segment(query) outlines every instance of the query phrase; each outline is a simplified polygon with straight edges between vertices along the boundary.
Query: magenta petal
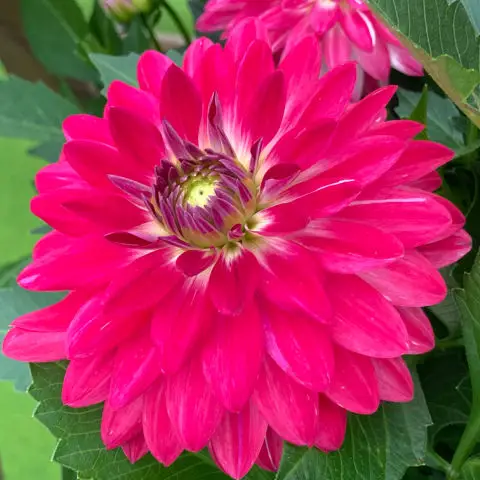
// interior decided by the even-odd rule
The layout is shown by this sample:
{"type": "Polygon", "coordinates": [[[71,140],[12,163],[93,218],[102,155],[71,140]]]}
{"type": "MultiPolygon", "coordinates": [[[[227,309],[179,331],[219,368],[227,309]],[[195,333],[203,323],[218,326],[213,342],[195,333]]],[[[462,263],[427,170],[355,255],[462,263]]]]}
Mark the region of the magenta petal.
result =
{"type": "Polygon", "coordinates": [[[154,345],[150,337],[148,327],[143,329],[137,336],[124,342],[118,349],[115,355],[112,372],[110,392],[109,395],[109,403],[112,408],[117,409],[122,408],[141,395],[161,374],[159,358],[154,345]]]}
{"type": "Polygon", "coordinates": [[[206,53],[214,44],[209,38],[204,37],[200,37],[193,41],[186,50],[183,59],[183,69],[191,78],[195,78],[197,72],[206,53]]]}
{"type": "Polygon", "coordinates": [[[183,285],[156,306],[151,325],[151,335],[157,351],[159,369],[168,374],[172,374],[178,371],[186,360],[191,356],[200,340],[209,333],[213,313],[209,305],[202,286],[195,282],[188,282],[183,285]]]}
{"type": "Polygon", "coordinates": [[[186,449],[196,452],[204,448],[218,427],[224,415],[224,409],[211,390],[203,375],[201,364],[198,359],[194,359],[177,374],[169,378],[167,382],[166,399],[167,410],[174,431],[186,449]]]}
{"type": "Polygon", "coordinates": [[[374,40],[370,31],[370,27],[365,20],[365,17],[355,10],[352,9],[345,12],[339,19],[345,33],[352,43],[353,43],[359,48],[365,51],[371,51],[373,48],[374,40]]]}
{"type": "Polygon", "coordinates": [[[268,304],[263,304],[262,313],[264,324],[268,352],[282,370],[302,385],[314,391],[324,391],[329,385],[334,369],[334,361],[332,345],[326,330],[317,322],[310,318],[297,314],[290,313],[268,304]]]}
{"type": "Polygon", "coordinates": [[[345,436],[347,421],[347,411],[336,404],[323,395],[319,395],[319,424],[318,431],[315,443],[316,447],[325,452],[328,452],[337,450],[342,446],[345,436]]]}
{"type": "Polygon", "coordinates": [[[176,267],[183,272],[186,276],[194,276],[200,273],[212,265],[215,260],[215,256],[213,252],[204,250],[187,250],[178,257],[176,261],[176,267]]]}
{"type": "MultiPolygon", "coordinates": [[[[425,125],[421,123],[409,120],[392,120],[374,124],[369,130],[369,135],[392,135],[403,140],[409,140],[413,138],[425,129],[425,125]]],[[[413,145],[418,142],[413,142],[408,145],[413,145]]]]}
{"type": "Polygon", "coordinates": [[[165,394],[165,385],[162,383],[157,383],[145,394],[144,398],[143,421],[143,431],[148,448],[154,457],[164,465],[168,467],[176,460],[183,450],[183,447],[179,439],[173,430],[171,422],[167,412],[165,394]]]}
{"type": "Polygon", "coordinates": [[[283,440],[272,428],[268,427],[264,442],[257,458],[256,462],[262,469],[274,472],[278,470],[283,451],[283,440]]]}
{"type": "Polygon", "coordinates": [[[76,408],[89,406],[105,401],[108,395],[113,362],[113,353],[108,353],[105,355],[96,355],[85,359],[73,360],[68,364],[62,387],[62,402],[66,405],[76,408]]]}
{"type": "Polygon", "coordinates": [[[468,233],[464,230],[460,230],[445,239],[419,247],[418,250],[435,268],[442,268],[454,263],[467,254],[472,249],[472,239],[468,233]]]}
{"type": "Polygon", "coordinates": [[[252,404],[248,404],[240,413],[226,413],[210,442],[210,449],[212,457],[222,470],[235,479],[241,479],[246,475],[253,465],[261,449],[267,430],[267,423],[259,413],[256,406],[252,404]]]}
{"type": "Polygon", "coordinates": [[[318,394],[302,386],[283,372],[270,358],[266,356],[263,369],[260,374],[253,398],[261,413],[273,429],[284,439],[294,444],[314,446],[318,424],[318,394]]]}
{"type": "Polygon", "coordinates": [[[412,250],[406,252],[404,258],[397,260],[389,265],[358,274],[369,283],[394,304],[399,306],[414,307],[433,305],[442,301],[445,297],[447,292],[447,288],[441,275],[432,265],[427,259],[420,254],[412,250]]]}
{"type": "Polygon", "coordinates": [[[104,406],[103,410],[101,426],[101,437],[107,449],[114,449],[134,438],[142,431],[142,422],[143,398],[140,397],[122,409],[116,410],[111,407],[107,401],[104,406]]]}
{"type": "Polygon", "coordinates": [[[208,288],[212,301],[220,313],[227,315],[238,315],[249,303],[253,297],[258,283],[258,263],[254,255],[243,247],[242,249],[232,253],[227,252],[223,252],[218,259],[210,275],[208,288]]]}
{"type": "Polygon", "coordinates": [[[406,327],[409,337],[409,354],[420,354],[425,353],[433,349],[435,345],[435,336],[429,319],[422,309],[413,307],[414,308],[397,307],[398,312],[399,312],[406,327]]]}
{"type": "Polygon", "coordinates": [[[112,144],[112,140],[109,132],[108,123],[104,118],[100,118],[89,114],[75,114],[68,117],[63,121],[62,128],[67,141],[74,140],[93,140],[101,143],[112,144]]]}
{"type": "Polygon", "coordinates": [[[354,273],[386,264],[402,256],[404,252],[403,245],[396,237],[370,225],[357,222],[352,222],[341,220],[328,219],[316,221],[311,224],[307,234],[298,236],[298,240],[301,244],[314,251],[316,257],[324,269],[339,273],[354,273]]]}
{"type": "Polygon", "coordinates": [[[150,93],[158,99],[160,96],[162,81],[165,74],[168,69],[172,64],[172,60],[165,55],[153,50],[149,50],[142,54],[139,60],[137,68],[137,77],[140,88],[150,93]]]}
{"type": "Polygon", "coordinates": [[[18,327],[14,327],[8,331],[3,341],[2,350],[4,355],[17,361],[30,362],[50,362],[66,359],[66,332],[36,332],[24,330],[18,327]]]}
{"type": "Polygon", "coordinates": [[[380,401],[376,376],[371,360],[367,357],[351,352],[337,346],[335,360],[336,365],[334,379],[326,395],[329,399],[341,407],[354,413],[363,414],[372,414],[377,410],[380,401]]]}
{"type": "Polygon", "coordinates": [[[257,19],[250,17],[236,24],[229,34],[228,37],[225,48],[233,57],[236,62],[239,62],[245,54],[250,44],[256,40],[262,40],[266,42],[268,41],[268,34],[264,24],[257,19]]]}
{"type": "Polygon", "coordinates": [[[203,372],[213,391],[226,409],[233,412],[241,411],[250,398],[256,382],[264,356],[264,345],[263,330],[256,306],[253,303],[238,316],[218,316],[216,325],[205,348],[203,355],[203,372]]]}
{"type": "Polygon", "coordinates": [[[389,359],[373,359],[372,362],[375,369],[375,373],[378,381],[379,394],[381,400],[395,402],[408,402],[413,399],[414,389],[413,381],[408,368],[403,359],[400,357],[389,359]]]}
{"type": "Polygon", "coordinates": [[[132,439],[123,444],[121,447],[124,453],[132,464],[136,463],[141,458],[148,453],[148,448],[144,438],[143,434],[139,434],[132,439]]]}
{"type": "Polygon", "coordinates": [[[334,340],[345,348],[370,357],[390,358],[397,357],[406,353],[408,349],[408,337],[406,327],[397,311],[384,297],[368,284],[356,276],[350,275],[336,275],[327,278],[325,283],[334,313],[331,329],[331,333],[334,340]]]}

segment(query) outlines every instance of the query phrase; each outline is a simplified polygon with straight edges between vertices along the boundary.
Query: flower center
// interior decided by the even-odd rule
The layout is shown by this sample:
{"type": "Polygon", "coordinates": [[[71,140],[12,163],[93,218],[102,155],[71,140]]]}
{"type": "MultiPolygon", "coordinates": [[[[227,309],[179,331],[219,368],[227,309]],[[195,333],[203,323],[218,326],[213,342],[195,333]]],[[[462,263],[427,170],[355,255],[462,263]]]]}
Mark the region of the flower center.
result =
{"type": "Polygon", "coordinates": [[[215,195],[215,189],[218,183],[218,181],[214,178],[200,178],[194,177],[189,179],[183,186],[185,193],[185,202],[189,205],[195,207],[205,207],[215,195]]]}

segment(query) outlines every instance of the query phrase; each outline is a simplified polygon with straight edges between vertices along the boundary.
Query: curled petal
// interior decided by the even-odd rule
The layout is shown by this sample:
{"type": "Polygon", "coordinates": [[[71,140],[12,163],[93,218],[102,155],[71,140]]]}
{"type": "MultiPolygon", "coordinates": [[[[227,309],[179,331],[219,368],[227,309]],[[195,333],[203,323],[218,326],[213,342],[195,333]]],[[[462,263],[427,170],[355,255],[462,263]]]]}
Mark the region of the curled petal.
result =
{"type": "Polygon", "coordinates": [[[256,461],[256,464],[265,470],[272,471],[277,471],[279,467],[283,451],[283,440],[272,428],[268,427],[266,434],[265,439],[256,461]]]}
{"type": "Polygon", "coordinates": [[[316,447],[325,452],[335,451],[339,449],[343,443],[347,425],[347,411],[333,402],[323,395],[319,395],[319,426],[315,444],[316,447]]]}
{"type": "Polygon", "coordinates": [[[379,393],[381,399],[385,401],[398,402],[410,402],[413,398],[413,381],[408,368],[403,359],[399,357],[390,359],[373,359],[372,362],[375,369],[375,373],[378,381],[379,393]]]}

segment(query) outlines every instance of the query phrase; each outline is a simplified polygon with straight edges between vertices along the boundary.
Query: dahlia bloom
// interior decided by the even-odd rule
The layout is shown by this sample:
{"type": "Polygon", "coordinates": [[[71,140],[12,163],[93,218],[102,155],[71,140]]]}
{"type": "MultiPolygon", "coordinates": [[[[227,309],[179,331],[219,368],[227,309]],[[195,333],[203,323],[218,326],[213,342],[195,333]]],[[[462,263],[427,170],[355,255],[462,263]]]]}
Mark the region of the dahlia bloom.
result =
{"type": "Polygon", "coordinates": [[[452,150],[433,142],[412,140],[424,127],[413,121],[385,121],[387,104],[396,88],[384,86],[354,105],[349,102],[355,85],[356,66],[349,62],[318,79],[320,49],[315,37],[305,37],[276,68],[264,27],[250,19],[233,30],[225,48],[202,37],[188,48],[182,69],[156,51],[143,53],[138,65],[138,89],[115,80],[110,86],[104,118],[75,114],[64,121],[65,144],[59,162],[44,167],[35,178],[39,194],[32,202],[32,211],[55,229],[36,244],[32,263],[18,276],[21,287],[36,291],[69,291],[61,302],[16,319],[3,344],[4,354],[22,361],[46,362],[69,359],[62,396],[64,404],[78,408],[105,401],[101,431],[107,449],[121,446],[133,463],[148,451],[163,464],[170,465],[183,450],[198,451],[208,446],[215,463],[233,478],[242,478],[255,463],[273,471],[278,465],[284,441],[331,451],[342,446],[348,413],[373,414],[382,401],[407,402],[413,397],[412,379],[401,355],[422,353],[432,348],[435,340],[428,320],[420,307],[442,301],[447,289],[437,269],[457,260],[471,248],[462,214],[449,202],[431,192],[441,184],[435,169],[452,158],[452,150]]]}
{"type": "Polygon", "coordinates": [[[424,75],[422,65],[414,59],[391,31],[380,21],[375,16],[362,0],[208,0],[203,14],[197,22],[197,29],[206,32],[224,30],[226,35],[240,22],[248,16],[258,17],[266,25],[274,51],[287,53],[307,35],[316,35],[323,51],[323,70],[331,69],[350,60],[356,60],[360,67],[358,82],[359,89],[363,84],[364,78],[363,72],[381,82],[388,81],[391,66],[407,75],[418,76],[424,75]]]}

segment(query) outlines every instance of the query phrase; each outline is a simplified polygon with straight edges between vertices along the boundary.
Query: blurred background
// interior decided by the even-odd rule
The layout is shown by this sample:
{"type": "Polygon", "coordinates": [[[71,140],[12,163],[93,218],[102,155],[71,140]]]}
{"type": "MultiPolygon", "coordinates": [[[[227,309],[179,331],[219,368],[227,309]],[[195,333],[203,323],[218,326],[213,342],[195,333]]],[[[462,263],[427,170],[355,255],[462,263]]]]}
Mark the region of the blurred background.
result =
{"type": "MultiPolygon", "coordinates": [[[[0,136],[0,244],[1,248],[0,271],[4,265],[14,264],[28,256],[38,236],[31,233],[43,223],[29,212],[29,202],[35,191],[33,180],[36,171],[46,164],[45,160],[32,150],[39,142],[9,135],[8,139],[0,136]]],[[[60,466],[49,461],[55,445],[54,438],[41,423],[32,417],[36,402],[26,393],[15,391],[12,382],[0,382],[0,461],[1,467],[0,480],[56,480],[61,478],[60,466]]],[[[87,22],[91,19],[98,0],[0,0],[0,81],[5,81],[10,74],[32,81],[41,81],[57,92],[62,93],[62,80],[48,71],[33,54],[25,33],[27,26],[29,38],[44,35],[46,24],[32,24],[32,9],[42,3],[55,5],[61,2],[63,7],[80,8],[87,22]]],[[[181,46],[183,40],[171,15],[161,15],[152,27],[161,44],[168,48],[181,46]]],[[[172,0],[170,4],[189,33],[193,34],[193,22],[186,0],[172,0]]],[[[123,53],[141,49],[146,40],[141,35],[127,46],[123,53]]],[[[69,81],[70,88],[80,92],[89,87],[79,82],[69,81]]],[[[6,125],[10,120],[3,110],[0,114],[0,124],[6,125]]]]}

